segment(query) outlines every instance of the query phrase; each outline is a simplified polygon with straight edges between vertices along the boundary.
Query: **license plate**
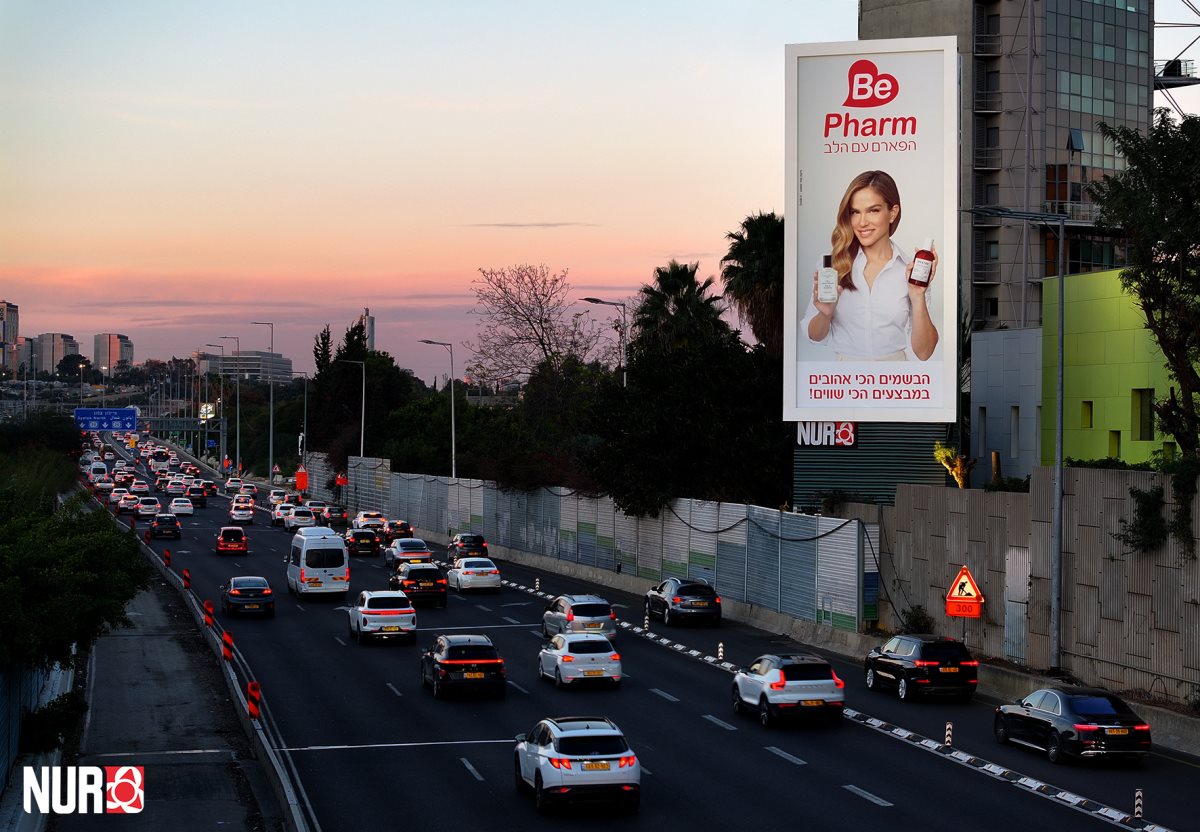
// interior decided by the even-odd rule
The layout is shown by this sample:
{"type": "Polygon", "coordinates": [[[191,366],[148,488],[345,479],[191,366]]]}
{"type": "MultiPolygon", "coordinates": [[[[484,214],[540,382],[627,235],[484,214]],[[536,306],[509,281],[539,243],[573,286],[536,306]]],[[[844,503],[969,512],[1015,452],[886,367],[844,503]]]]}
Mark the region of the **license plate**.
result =
{"type": "Polygon", "coordinates": [[[322,581],[318,579],[312,578],[307,580],[308,585],[313,586],[322,586],[322,581]]]}
{"type": "Polygon", "coordinates": [[[393,625],[383,626],[382,630],[385,632],[398,632],[401,628],[398,626],[393,625]]]}
{"type": "Polygon", "coordinates": [[[693,601],[690,606],[697,607],[708,607],[708,601],[693,601]]]}
{"type": "Polygon", "coordinates": [[[582,766],[582,769],[586,771],[606,771],[610,769],[610,765],[609,761],[585,761],[582,766]]]}
{"type": "Polygon", "coordinates": [[[246,604],[244,609],[259,609],[261,605],[257,604],[246,604]]]}
{"type": "Polygon", "coordinates": [[[823,700],[803,700],[802,703],[803,706],[812,707],[821,706],[825,704],[823,700]]]}
{"type": "Polygon", "coordinates": [[[586,629],[599,629],[602,627],[602,623],[586,623],[585,626],[586,629]]]}
{"type": "Polygon", "coordinates": [[[481,672],[464,672],[464,679],[481,679],[485,678],[485,673],[481,672]]]}
{"type": "Polygon", "coordinates": [[[945,673],[955,673],[959,672],[959,667],[939,667],[940,672],[945,673]]]}
{"type": "Polygon", "coordinates": [[[585,670],[583,673],[584,676],[589,677],[594,677],[603,676],[605,673],[601,670],[585,670]]]}
{"type": "Polygon", "coordinates": [[[433,586],[433,582],[424,582],[424,581],[419,583],[420,588],[429,588],[433,586]]]}
{"type": "Polygon", "coordinates": [[[1129,733],[1129,729],[1125,728],[1110,728],[1106,730],[1105,734],[1112,736],[1117,736],[1126,735],[1129,733]]]}

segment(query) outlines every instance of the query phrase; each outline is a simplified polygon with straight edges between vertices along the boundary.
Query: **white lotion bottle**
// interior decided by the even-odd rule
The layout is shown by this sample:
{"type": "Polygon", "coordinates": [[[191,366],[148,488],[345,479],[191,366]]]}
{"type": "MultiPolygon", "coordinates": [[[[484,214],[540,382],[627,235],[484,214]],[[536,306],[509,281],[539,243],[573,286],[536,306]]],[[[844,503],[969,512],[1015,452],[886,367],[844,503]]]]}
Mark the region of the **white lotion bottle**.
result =
{"type": "Polygon", "coordinates": [[[836,303],[838,299],[838,273],[832,266],[832,256],[828,254],[823,256],[823,263],[822,268],[818,270],[817,291],[817,301],[823,303],[836,303]]]}

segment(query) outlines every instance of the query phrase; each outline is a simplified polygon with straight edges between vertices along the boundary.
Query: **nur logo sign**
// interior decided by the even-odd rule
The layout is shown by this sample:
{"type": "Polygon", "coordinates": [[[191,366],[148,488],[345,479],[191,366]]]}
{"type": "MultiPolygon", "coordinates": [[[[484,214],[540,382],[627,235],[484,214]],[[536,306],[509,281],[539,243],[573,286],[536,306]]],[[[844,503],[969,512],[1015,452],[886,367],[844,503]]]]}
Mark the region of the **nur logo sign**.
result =
{"type": "Polygon", "coordinates": [[[139,814],[144,808],[144,769],[140,766],[52,766],[27,767],[23,771],[23,808],[25,813],[56,814],[139,814]]]}

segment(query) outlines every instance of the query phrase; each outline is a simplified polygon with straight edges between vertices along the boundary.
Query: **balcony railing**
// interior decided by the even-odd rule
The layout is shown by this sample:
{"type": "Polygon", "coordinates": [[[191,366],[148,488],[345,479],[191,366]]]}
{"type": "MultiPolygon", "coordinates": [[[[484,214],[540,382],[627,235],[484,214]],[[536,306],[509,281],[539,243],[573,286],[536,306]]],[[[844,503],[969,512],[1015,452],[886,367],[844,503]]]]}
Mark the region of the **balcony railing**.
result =
{"type": "Polygon", "coordinates": [[[1194,61],[1189,59],[1173,59],[1171,60],[1155,60],[1154,65],[1155,75],[1167,78],[1177,78],[1196,77],[1194,61]]]}
{"type": "Polygon", "coordinates": [[[1100,216],[1100,206],[1090,203],[1059,201],[1048,201],[1043,203],[1043,212],[1057,214],[1065,214],[1068,220],[1086,222],[1095,222],[1100,216]]]}
{"type": "Polygon", "coordinates": [[[976,90],[974,94],[973,108],[976,113],[999,113],[1002,109],[1002,93],[997,90],[976,90]]]}
{"type": "Polygon", "coordinates": [[[998,284],[1000,280],[1001,267],[998,261],[985,260],[973,262],[972,271],[972,282],[976,285],[989,285],[998,284]]]}
{"type": "Polygon", "coordinates": [[[994,57],[1002,55],[1002,36],[999,34],[977,34],[974,37],[974,55],[984,57],[994,57]]]}
{"type": "Polygon", "coordinates": [[[977,170],[999,170],[1002,165],[1002,149],[994,147],[976,147],[974,153],[974,168],[977,170]]]}

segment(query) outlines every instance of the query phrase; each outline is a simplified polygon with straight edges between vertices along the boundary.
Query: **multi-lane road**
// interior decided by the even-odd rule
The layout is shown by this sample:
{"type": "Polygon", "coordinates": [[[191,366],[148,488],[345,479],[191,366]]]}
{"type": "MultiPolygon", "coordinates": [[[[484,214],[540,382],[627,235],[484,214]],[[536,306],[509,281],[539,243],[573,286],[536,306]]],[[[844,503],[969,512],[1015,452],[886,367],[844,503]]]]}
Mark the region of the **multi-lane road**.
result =
{"type": "MultiPolygon", "coordinates": [[[[839,728],[818,725],[765,729],[754,719],[732,714],[729,671],[625,628],[616,640],[627,676],[620,689],[558,690],[535,673],[544,601],[530,591],[538,578],[542,592],[596,592],[612,601],[619,617],[641,625],[641,598],[499,561],[507,585],[498,594],[451,595],[448,608],[418,607],[418,644],[358,645],[349,638],[342,598],[299,600],[285,591],[284,554],[292,535],[271,526],[263,510],[249,528],[249,556],[215,556],[215,530],[227,522],[228,499],[219,496],[184,522],[182,541],[153,541],[153,550],[171,549],[173,570],[189,569],[196,596],[219,602],[219,586],[233,575],[262,575],[277,591],[275,619],[221,618],[256,677],[313,815],[323,830],[390,827],[482,829],[571,826],[612,829],[731,829],[864,828],[970,830],[1144,828],[1106,816],[1133,812],[1135,789],[1144,789],[1147,820],[1180,832],[1198,827],[1189,798],[1200,771],[1191,760],[1155,754],[1140,768],[1112,765],[1054,765],[1034,752],[993,742],[991,708],[987,704],[907,703],[864,689],[860,664],[830,656],[846,687],[847,717],[839,728]],[[571,714],[606,715],[622,728],[644,766],[642,812],[632,817],[590,808],[541,816],[513,784],[513,738],[544,717],[571,714]],[[462,697],[436,701],[418,682],[419,652],[441,632],[476,632],[490,635],[506,660],[510,690],[504,700],[462,697]],[[947,722],[953,722],[953,754],[941,747],[947,722]]],[[[804,646],[728,621],[720,629],[652,627],[656,634],[708,655],[723,641],[725,659],[743,666],[762,653],[801,651],[804,646]]],[[[387,588],[381,557],[351,556],[352,590],[387,588]]]]}

